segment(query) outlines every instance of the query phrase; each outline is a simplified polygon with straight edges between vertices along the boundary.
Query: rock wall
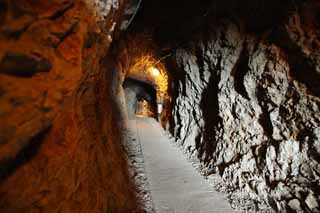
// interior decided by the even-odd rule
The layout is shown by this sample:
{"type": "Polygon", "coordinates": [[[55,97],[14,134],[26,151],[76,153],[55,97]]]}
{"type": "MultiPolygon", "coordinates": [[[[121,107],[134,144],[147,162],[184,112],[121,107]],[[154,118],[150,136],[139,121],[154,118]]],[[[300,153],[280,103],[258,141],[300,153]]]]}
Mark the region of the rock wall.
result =
{"type": "Polygon", "coordinates": [[[294,211],[319,212],[320,190],[320,161],[320,62],[319,4],[315,1],[309,1],[309,3],[291,13],[288,19],[282,24],[259,33],[247,33],[244,22],[225,20],[210,26],[202,34],[198,33],[194,40],[176,50],[173,62],[175,70],[171,70],[176,80],[170,129],[177,141],[190,156],[197,157],[201,163],[205,175],[219,173],[231,190],[241,190],[256,199],[262,199],[278,211],[289,212],[294,211]]]}
{"type": "Polygon", "coordinates": [[[120,76],[111,56],[107,55],[113,33],[120,24],[125,2],[116,0],[86,1],[79,1],[45,0],[41,1],[21,0],[22,1],[6,0],[0,2],[0,212],[138,212],[138,205],[135,195],[135,190],[129,178],[126,157],[121,143],[122,139],[121,101],[118,97],[121,85],[120,76]]]}

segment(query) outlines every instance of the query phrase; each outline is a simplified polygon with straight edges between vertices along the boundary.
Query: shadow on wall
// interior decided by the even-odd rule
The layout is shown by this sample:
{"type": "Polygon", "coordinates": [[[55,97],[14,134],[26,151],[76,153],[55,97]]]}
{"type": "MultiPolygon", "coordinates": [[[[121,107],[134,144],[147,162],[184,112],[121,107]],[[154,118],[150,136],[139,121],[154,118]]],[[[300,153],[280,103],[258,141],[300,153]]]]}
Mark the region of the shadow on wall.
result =
{"type": "Polygon", "coordinates": [[[156,119],[157,113],[157,94],[156,90],[153,86],[143,82],[130,78],[126,78],[126,79],[123,84],[123,86],[125,93],[127,106],[127,110],[129,119],[135,119],[136,115],[148,116],[149,117],[155,117],[156,119]]]}

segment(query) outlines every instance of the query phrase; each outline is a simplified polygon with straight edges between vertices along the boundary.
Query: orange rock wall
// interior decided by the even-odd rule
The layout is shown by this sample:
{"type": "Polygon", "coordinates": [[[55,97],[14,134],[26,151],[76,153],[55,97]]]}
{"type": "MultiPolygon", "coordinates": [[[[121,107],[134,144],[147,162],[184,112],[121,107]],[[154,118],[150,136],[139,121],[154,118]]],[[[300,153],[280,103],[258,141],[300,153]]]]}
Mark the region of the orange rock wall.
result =
{"type": "Polygon", "coordinates": [[[128,175],[126,158],[122,148],[120,128],[122,124],[118,120],[120,108],[116,100],[117,91],[112,90],[119,81],[119,77],[109,61],[107,53],[110,43],[110,30],[113,23],[120,21],[124,2],[120,1],[120,8],[111,10],[104,22],[99,22],[92,9],[81,1],[42,0],[36,1],[32,0],[8,1],[0,2],[0,143],[0,212],[136,212],[138,208],[133,188],[128,175]]]}

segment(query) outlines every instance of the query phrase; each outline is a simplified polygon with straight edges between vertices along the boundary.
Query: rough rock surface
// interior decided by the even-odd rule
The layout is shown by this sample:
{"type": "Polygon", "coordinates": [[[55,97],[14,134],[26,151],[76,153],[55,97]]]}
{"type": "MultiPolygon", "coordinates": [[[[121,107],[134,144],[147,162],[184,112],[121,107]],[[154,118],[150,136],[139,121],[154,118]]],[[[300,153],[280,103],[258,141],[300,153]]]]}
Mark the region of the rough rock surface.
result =
{"type": "Polygon", "coordinates": [[[38,1],[22,0],[5,0],[0,2],[0,168],[0,212],[139,212],[138,203],[136,199],[134,187],[129,177],[125,153],[121,143],[123,139],[121,133],[120,107],[118,98],[120,79],[114,64],[106,59],[110,44],[110,38],[117,22],[121,22],[125,2],[114,0],[95,1],[98,5],[88,5],[83,1],[45,0],[38,1]]]}
{"type": "Polygon", "coordinates": [[[276,210],[286,212],[294,211],[319,212],[320,190],[320,161],[320,98],[319,94],[320,76],[320,51],[318,20],[315,11],[319,11],[319,5],[316,3],[305,7],[292,14],[285,23],[259,35],[247,33],[240,22],[222,21],[211,28],[213,32],[208,35],[207,32],[183,48],[178,48],[175,55],[176,70],[175,95],[173,102],[173,110],[170,129],[177,141],[189,155],[197,157],[201,163],[203,172],[207,175],[219,173],[231,190],[240,189],[254,199],[265,201],[276,210]]]}

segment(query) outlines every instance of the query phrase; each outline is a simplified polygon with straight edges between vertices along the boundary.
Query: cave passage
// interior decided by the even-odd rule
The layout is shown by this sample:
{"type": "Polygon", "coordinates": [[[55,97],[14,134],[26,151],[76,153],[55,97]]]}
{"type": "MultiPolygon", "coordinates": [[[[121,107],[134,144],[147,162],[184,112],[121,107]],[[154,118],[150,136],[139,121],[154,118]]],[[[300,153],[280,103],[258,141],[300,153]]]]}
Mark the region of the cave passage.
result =
{"type": "Polygon", "coordinates": [[[157,118],[157,92],[155,88],[147,83],[130,78],[126,78],[123,84],[126,100],[128,115],[129,119],[135,119],[136,114],[137,115],[157,118]]]}
{"type": "MultiPolygon", "coordinates": [[[[143,161],[135,170],[140,171],[140,175],[146,177],[142,184],[141,179],[135,182],[150,198],[149,203],[155,211],[160,213],[169,212],[179,212],[184,213],[201,212],[205,213],[234,212],[226,200],[225,194],[217,192],[211,189],[210,185],[186,159],[180,150],[173,146],[166,131],[161,124],[161,113],[163,105],[163,97],[161,97],[158,78],[161,78],[161,74],[156,68],[145,66],[140,66],[145,68],[138,71],[134,70],[126,77],[122,86],[124,90],[126,103],[126,110],[128,114],[130,138],[127,145],[127,151],[132,163],[143,161]]],[[[142,198],[146,204],[148,199],[142,198]]]]}
{"type": "Polygon", "coordinates": [[[87,0],[0,0],[0,213],[70,213],[213,213],[239,212],[268,213],[280,212],[287,213],[320,213],[320,0],[314,0],[87,0]]]}

